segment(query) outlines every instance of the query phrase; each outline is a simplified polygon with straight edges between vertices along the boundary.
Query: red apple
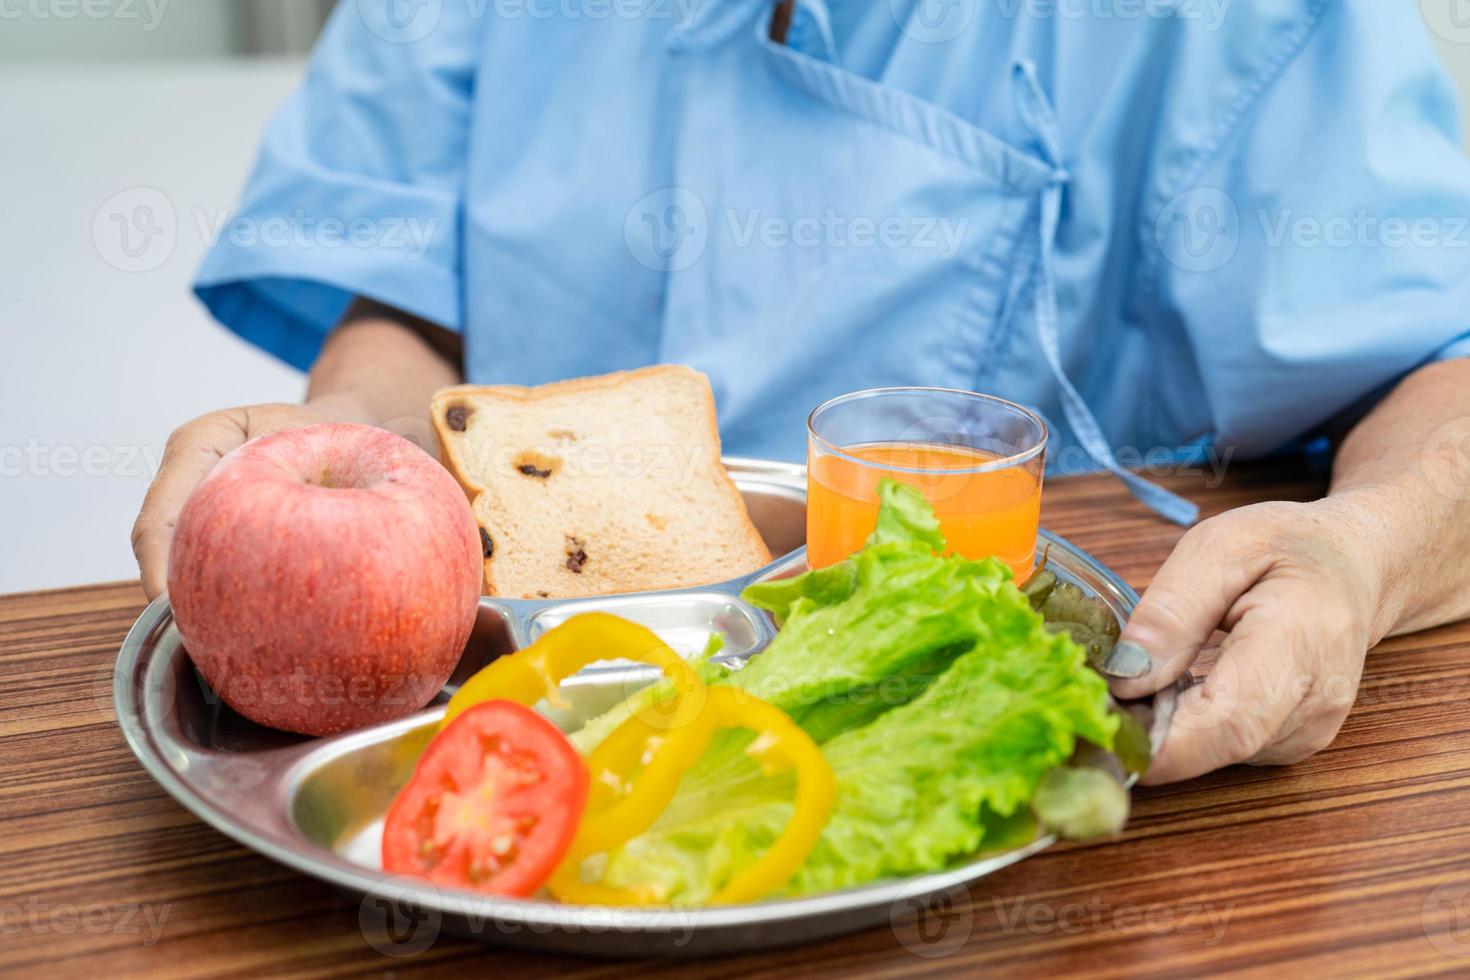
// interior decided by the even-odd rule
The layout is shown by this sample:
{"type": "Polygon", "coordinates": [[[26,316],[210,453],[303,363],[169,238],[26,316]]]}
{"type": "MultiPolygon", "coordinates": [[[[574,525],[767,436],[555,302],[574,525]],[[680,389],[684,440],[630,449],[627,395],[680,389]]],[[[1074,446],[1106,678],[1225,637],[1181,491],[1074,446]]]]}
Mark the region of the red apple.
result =
{"type": "Polygon", "coordinates": [[[483,559],[478,528],[464,493],[447,470],[411,442],[380,428],[332,423],[267,434],[227,454],[189,497],[176,525],[168,562],[168,597],[187,652],[206,681],[235,711],[264,726],[312,735],[330,734],[408,715],[427,704],[447,681],[468,640],[482,585],[483,559]]]}

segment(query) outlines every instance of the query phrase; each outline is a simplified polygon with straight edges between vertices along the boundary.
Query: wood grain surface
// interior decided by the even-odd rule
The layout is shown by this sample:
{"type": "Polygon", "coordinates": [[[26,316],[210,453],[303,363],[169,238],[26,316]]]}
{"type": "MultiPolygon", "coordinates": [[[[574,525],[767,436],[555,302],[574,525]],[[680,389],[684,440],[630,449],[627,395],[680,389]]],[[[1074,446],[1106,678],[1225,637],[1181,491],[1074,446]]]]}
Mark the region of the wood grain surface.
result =
{"type": "MultiPolygon", "coordinates": [[[[1177,976],[1232,972],[1304,976],[1470,975],[1470,624],[1392,640],[1373,652],[1357,704],[1335,744],[1307,762],[1285,769],[1233,768],[1190,783],[1140,792],[1132,822],[1121,840],[1055,848],[890,927],[773,954],[697,962],[616,963],[540,956],[472,944],[446,935],[412,959],[384,956],[365,940],[358,901],[245,850],[184,811],[147,776],[125,746],[110,705],[111,665],[119,644],[145,601],[135,582],[0,598],[0,974],[36,976],[397,975],[603,976],[626,973],[703,977],[960,974],[1177,976]]],[[[1110,479],[1056,481],[1047,490],[1045,522],[1144,587],[1181,532],[1151,517],[1110,479]]],[[[1312,499],[1323,487],[1311,474],[1237,467],[1221,487],[1194,476],[1168,481],[1213,513],[1264,499],[1312,499]]]]}

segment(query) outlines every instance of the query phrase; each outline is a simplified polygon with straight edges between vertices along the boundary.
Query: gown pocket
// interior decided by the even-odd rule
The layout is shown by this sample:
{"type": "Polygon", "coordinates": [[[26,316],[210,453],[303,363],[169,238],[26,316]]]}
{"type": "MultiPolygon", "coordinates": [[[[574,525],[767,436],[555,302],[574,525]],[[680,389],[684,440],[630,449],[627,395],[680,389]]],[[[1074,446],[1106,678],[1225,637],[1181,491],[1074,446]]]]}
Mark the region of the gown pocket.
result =
{"type": "MultiPolygon", "coordinates": [[[[800,458],[804,411],[829,396],[865,387],[908,384],[980,389],[1033,267],[1039,193],[1054,179],[1054,168],[938,106],[769,39],[763,18],[753,44],[732,43],[702,52],[687,82],[700,91],[703,73],[709,72],[708,92],[718,90],[716,78],[735,71],[743,79],[741,95],[710,108],[736,152],[711,155],[705,146],[680,147],[677,183],[701,220],[699,259],[669,273],[660,357],[708,367],[716,377],[723,427],[730,443],[771,445],[770,431],[780,426],[785,454],[800,458]]],[[[685,125],[681,140],[708,140],[708,131],[685,125]]]]}

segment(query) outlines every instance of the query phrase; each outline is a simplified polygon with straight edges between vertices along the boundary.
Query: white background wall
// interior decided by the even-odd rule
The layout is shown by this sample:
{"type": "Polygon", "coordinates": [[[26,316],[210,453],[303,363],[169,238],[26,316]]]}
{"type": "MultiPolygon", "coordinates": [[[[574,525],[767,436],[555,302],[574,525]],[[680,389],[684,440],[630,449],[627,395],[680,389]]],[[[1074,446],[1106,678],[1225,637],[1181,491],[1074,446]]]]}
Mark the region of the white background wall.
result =
{"type": "MultiPolygon", "coordinates": [[[[210,409],[233,404],[299,398],[301,376],[214,327],[187,290],[206,245],[199,217],[210,221],[231,204],[250,164],[258,132],[300,74],[299,61],[197,60],[236,49],[238,27],[218,0],[175,0],[156,31],[140,34],[141,21],[0,20],[0,484],[0,593],[135,577],[128,533],[167,434],[176,423],[210,409]],[[159,218],[177,229],[173,245],[133,260],[119,250],[119,229],[105,221],[118,194],[147,195],[159,218]],[[146,271],[125,271],[139,261],[146,271]]],[[[1434,38],[1470,107],[1470,23],[1446,19],[1463,0],[1421,0],[1440,33],[1434,38]]],[[[1,12],[36,0],[0,0],[1,12]]]]}
{"type": "Polygon", "coordinates": [[[300,73],[296,62],[224,62],[148,68],[82,69],[54,66],[0,71],[0,402],[0,593],[136,576],[129,543],[129,531],[167,434],[183,419],[226,405],[300,398],[302,377],[214,325],[188,291],[206,245],[195,218],[229,208],[252,160],[257,135],[300,73]],[[178,229],[171,251],[150,251],[139,258],[156,268],[127,272],[116,226],[93,223],[117,194],[162,192],[156,217],[178,229]]]}

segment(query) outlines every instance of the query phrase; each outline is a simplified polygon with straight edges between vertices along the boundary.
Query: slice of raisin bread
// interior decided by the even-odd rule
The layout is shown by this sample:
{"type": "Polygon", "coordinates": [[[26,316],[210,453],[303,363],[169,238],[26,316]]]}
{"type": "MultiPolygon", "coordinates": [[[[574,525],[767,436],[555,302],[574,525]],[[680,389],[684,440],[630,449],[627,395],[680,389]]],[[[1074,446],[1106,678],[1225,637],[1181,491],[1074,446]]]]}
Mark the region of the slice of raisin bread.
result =
{"type": "Polygon", "coordinates": [[[705,375],[688,367],[667,365],[530,387],[461,385],[437,391],[431,409],[445,462],[470,495],[484,545],[486,593],[516,598],[575,597],[703,585],[746,574],[769,562],[770,556],[721,460],[712,391],[705,375]]]}

